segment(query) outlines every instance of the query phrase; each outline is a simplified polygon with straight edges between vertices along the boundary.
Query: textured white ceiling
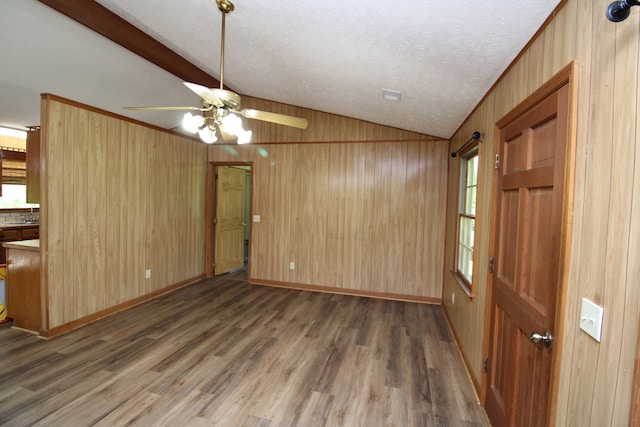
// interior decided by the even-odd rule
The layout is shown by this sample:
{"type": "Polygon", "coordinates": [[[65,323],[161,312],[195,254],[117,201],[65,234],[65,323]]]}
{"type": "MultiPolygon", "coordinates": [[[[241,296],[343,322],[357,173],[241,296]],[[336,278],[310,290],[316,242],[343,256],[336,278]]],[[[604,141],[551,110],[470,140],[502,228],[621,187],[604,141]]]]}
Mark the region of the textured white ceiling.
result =
{"type": "MultiPolygon", "coordinates": [[[[15,128],[40,124],[40,93],[51,93],[121,114],[126,113],[121,107],[140,103],[179,103],[188,105],[194,101],[192,94],[186,91],[178,78],[34,0],[0,0],[0,125],[15,128]]],[[[160,112],[152,117],[137,117],[166,128],[181,120],[177,114],[160,112]]]]}
{"type": "MultiPolygon", "coordinates": [[[[239,93],[361,119],[447,138],[452,134],[558,4],[559,0],[445,2],[432,0],[369,0],[278,1],[236,0],[234,11],[226,18],[225,84],[239,93]],[[390,89],[402,92],[401,102],[384,101],[381,89],[390,89]]],[[[125,112],[119,108],[125,105],[198,105],[198,100],[174,77],[33,0],[1,0],[0,37],[15,43],[2,43],[0,54],[18,59],[21,63],[12,66],[9,74],[0,73],[0,123],[29,124],[34,122],[19,123],[5,113],[5,93],[17,102],[21,86],[37,85],[39,92],[51,92],[166,127],[178,126],[181,114],[161,112],[125,112]]],[[[135,25],[218,79],[221,17],[214,0],[96,0],[101,4],[135,25]]]]}

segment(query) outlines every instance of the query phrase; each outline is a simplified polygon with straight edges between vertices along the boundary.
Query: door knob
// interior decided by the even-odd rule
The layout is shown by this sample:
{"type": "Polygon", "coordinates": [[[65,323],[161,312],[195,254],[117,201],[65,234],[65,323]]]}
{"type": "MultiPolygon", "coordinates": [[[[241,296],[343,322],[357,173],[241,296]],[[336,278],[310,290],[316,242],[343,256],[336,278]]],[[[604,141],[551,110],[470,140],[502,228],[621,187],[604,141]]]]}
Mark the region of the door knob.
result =
{"type": "Polygon", "coordinates": [[[543,335],[537,332],[533,332],[530,337],[530,340],[534,343],[538,343],[542,342],[548,347],[550,347],[553,341],[553,337],[549,332],[545,332],[545,334],[543,335]]]}

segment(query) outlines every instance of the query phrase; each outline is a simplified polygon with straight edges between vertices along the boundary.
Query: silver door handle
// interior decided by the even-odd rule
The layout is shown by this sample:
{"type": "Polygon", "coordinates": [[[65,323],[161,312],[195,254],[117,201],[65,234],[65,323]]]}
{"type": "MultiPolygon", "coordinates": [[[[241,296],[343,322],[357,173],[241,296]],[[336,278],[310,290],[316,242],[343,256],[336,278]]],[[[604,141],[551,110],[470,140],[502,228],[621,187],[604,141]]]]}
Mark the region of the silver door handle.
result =
{"type": "Polygon", "coordinates": [[[530,337],[530,340],[534,343],[538,343],[543,342],[547,347],[551,346],[553,341],[553,337],[549,332],[545,332],[545,334],[543,335],[537,332],[533,332],[530,337]]]}

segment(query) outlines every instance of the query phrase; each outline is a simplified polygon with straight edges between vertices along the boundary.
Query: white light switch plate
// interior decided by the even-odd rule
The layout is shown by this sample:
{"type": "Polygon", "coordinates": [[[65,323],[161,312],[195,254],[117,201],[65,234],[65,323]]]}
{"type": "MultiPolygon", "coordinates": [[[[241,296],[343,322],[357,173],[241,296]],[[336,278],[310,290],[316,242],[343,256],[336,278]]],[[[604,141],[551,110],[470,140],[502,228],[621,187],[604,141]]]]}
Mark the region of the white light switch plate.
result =
{"type": "Polygon", "coordinates": [[[601,341],[602,322],[603,316],[603,308],[599,306],[584,297],[582,300],[582,306],[580,318],[580,328],[597,341],[601,341]]]}
{"type": "Polygon", "coordinates": [[[253,222],[255,223],[259,223],[261,218],[260,219],[260,215],[253,215],[253,222]]]}

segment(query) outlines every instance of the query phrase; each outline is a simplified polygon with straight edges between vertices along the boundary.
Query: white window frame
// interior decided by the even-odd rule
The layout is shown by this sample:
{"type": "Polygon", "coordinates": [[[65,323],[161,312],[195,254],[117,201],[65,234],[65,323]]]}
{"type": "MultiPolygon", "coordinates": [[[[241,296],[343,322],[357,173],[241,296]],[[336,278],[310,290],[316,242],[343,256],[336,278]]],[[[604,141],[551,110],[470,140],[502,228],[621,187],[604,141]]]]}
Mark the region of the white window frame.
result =
{"type": "Polygon", "coordinates": [[[456,226],[455,263],[453,272],[462,288],[469,297],[473,296],[475,291],[473,274],[474,268],[474,252],[476,235],[475,230],[477,215],[478,180],[480,167],[479,145],[477,141],[459,154],[459,171],[458,200],[456,214],[456,226]],[[469,176],[469,166],[475,167],[475,174],[469,176]]]}

